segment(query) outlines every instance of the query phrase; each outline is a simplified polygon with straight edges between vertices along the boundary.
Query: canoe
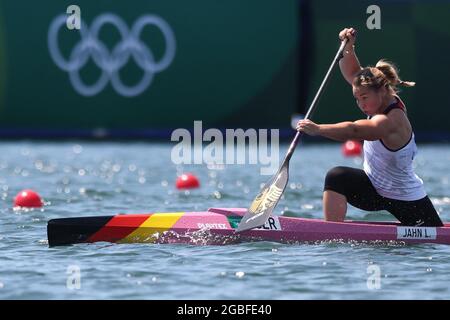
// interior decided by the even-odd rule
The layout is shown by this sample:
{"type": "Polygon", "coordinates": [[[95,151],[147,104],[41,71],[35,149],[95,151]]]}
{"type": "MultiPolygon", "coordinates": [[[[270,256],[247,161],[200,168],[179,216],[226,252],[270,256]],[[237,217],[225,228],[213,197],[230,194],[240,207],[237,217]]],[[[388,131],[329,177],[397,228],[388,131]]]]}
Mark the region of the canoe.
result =
{"type": "Polygon", "coordinates": [[[446,224],[442,227],[417,227],[403,226],[396,222],[379,222],[357,221],[330,222],[319,219],[313,219],[278,216],[270,216],[265,225],[259,228],[236,233],[236,229],[247,209],[243,208],[211,208],[207,211],[201,212],[181,212],[138,214],[119,214],[112,216],[97,216],[53,219],[47,222],[48,246],[55,246],[82,243],[104,242],[119,243],[180,243],[200,245],[221,245],[252,241],[268,241],[286,243],[314,243],[326,241],[361,242],[378,243],[382,242],[417,243],[431,243],[450,244],[450,224],[446,224]]]}

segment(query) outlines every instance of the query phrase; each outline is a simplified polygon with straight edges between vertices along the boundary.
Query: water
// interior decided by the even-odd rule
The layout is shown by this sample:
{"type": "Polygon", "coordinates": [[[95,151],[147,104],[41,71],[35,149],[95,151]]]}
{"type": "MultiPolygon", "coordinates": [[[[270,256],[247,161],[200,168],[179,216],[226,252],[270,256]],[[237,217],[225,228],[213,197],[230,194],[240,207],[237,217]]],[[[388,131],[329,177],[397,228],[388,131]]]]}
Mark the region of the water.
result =
{"type": "MultiPolygon", "coordinates": [[[[258,165],[237,165],[216,169],[198,165],[176,167],[170,160],[171,145],[146,143],[28,142],[2,142],[0,146],[0,194],[1,198],[0,251],[0,299],[450,299],[450,246],[429,244],[401,246],[326,243],[314,245],[288,245],[268,242],[248,243],[220,247],[208,246],[98,243],[49,248],[46,241],[46,223],[50,218],[126,213],[205,210],[209,207],[247,207],[269,176],[261,176],[258,165]],[[12,210],[12,201],[17,192],[26,188],[36,189],[46,200],[45,209],[26,212],[12,210]],[[175,176],[182,171],[194,172],[201,181],[201,189],[180,193],[174,187],[175,176]],[[70,271],[80,272],[79,283],[70,271]],[[379,270],[380,282],[372,281],[379,270]]],[[[285,215],[320,218],[323,179],[328,169],[336,165],[361,166],[360,160],[342,158],[339,144],[325,145],[302,145],[298,147],[290,164],[290,182],[275,212],[285,215]]],[[[420,152],[416,160],[416,170],[426,183],[426,188],[442,219],[450,221],[450,202],[449,181],[450,145],[425,145],[419,147],[420,152]]],[[[366,213],[351,207],[347,216],[352,219],[379,220],[393,220],[387,212],[366,213]]],[[[280,148],[281,158],[287,149],[285,145],[280,148]]]]}

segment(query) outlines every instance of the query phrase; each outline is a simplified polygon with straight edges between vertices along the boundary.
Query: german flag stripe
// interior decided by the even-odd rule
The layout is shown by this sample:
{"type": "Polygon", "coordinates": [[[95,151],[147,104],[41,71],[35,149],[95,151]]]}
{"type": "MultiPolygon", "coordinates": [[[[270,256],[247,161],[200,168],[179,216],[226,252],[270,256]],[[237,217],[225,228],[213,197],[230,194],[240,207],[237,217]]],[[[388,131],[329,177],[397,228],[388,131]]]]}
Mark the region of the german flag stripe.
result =
{"type": "Polygon", "coordinates": [[[184,212],[177,212],[175,213],[163,213],[165,214],[157,213],[153,214],[150,216],[136,229],[121,240],[117,243],[125,243],[148,242],[155,242],[162,233],[171,229],[176,223],[184,214],[184,212]]]}
{"type": "Polygon", "coordinates": [[[50,246],[89,242],[98,242],[102,241],[123,243],[144,242],[155,242],[162,233],[171,229],[180,219],[186,213],[182,212],[174,213],[163,213],[145,214],[125,215],[88,217],[54,219],[49,221],[47,228],[48,237],[50,246]]]}
{"type": "Polygon", "coordinates": [[[151,214],[147,215],[116,215],[109,221],[98,231],[88,238],[87,242],[108,241],[112,242],[116,242],[126,237],[140,227],[148,218],[152,216],[151,214]]]}
{"type": "Polygon", "coordinates": [[[64,218],[57,219],[53,219],[48,222],[47,229],[49,246],[53,246],[86,242],[94,234],[100,230],[112,220],[115,216],[99,216],[97,217],[64,218]]]}

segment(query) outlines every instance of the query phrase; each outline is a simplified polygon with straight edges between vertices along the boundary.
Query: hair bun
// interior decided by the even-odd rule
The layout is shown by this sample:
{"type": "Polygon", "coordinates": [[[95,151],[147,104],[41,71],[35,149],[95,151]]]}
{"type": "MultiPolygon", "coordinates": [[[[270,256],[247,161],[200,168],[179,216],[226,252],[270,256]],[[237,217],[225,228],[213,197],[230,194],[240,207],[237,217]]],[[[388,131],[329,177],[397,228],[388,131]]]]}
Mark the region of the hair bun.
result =
{"type": "Polygon", "coordinates": [[[398,85],[406,87],[411,87],[415,85],[415,82],[405,81],[401,80],[398,75],[399,71],[395,65],[395,64],[391,62],[384,59],[380,59],[377,63],[375,67],[376,68],[381,71],[390,85],[394,87],[398,85]]]}
{"type": "Polygon", "coordinates": [[[357,86],[362,86],[373,89],[377,90],[383,87],[387,88],[393,93],[399,93],[397,86],[410,87],[414,86],[416,82],[405,81],[401,80],[398,75],[398,71],[395,65],[391,62],[390,62],[383,59],[378,61],[375,67],[369,66],[364,68],[357,72],[352,81],[352,85],[357,86]]]}

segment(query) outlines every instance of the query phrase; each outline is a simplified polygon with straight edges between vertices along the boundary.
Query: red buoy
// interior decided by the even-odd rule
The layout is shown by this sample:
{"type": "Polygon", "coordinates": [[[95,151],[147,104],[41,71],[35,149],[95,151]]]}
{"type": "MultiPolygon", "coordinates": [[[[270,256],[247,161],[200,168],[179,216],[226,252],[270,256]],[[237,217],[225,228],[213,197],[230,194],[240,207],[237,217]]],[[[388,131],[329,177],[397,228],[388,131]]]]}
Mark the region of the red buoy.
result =
{"type": "Polygon", "coordinates": [[[43,206],[43,202],[41,198],[35,191],[28,189],[19,192],[16,196],[14,200],[14,206],[17,207],[35,208],[39,208],[43,206]]]}
{"type": "Polygon", "coordinates": [[[187,174],[183,174],[177,178],[176,183],[176,188],[179,189],[189,189],[198,188],[200,185],[198,178],[194,175],[189,173],[185,173],[187,174]]]}
{"type": "Polygon", "coordinates": [[[348,157],[361,156],[362,154],[362,145],[359,141],[353,140],[347,140],[342,146],[342,152],[344,156],[348,157]]]}

